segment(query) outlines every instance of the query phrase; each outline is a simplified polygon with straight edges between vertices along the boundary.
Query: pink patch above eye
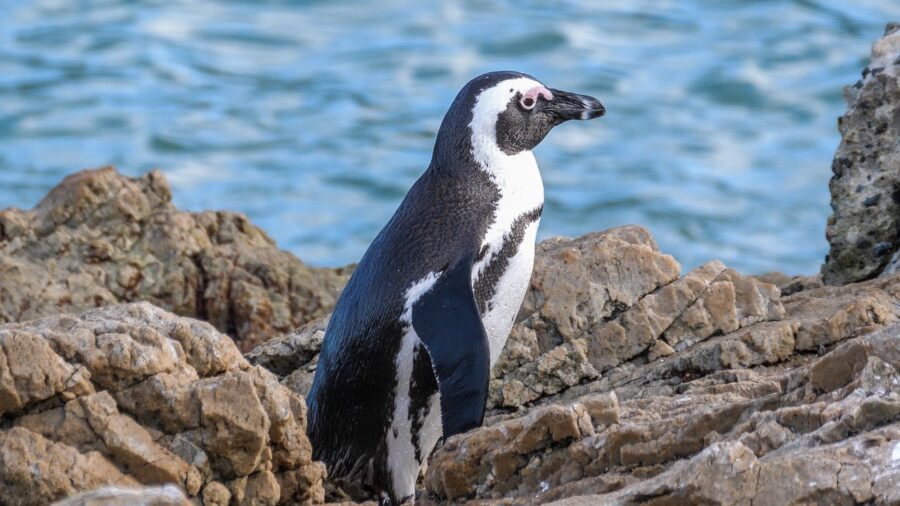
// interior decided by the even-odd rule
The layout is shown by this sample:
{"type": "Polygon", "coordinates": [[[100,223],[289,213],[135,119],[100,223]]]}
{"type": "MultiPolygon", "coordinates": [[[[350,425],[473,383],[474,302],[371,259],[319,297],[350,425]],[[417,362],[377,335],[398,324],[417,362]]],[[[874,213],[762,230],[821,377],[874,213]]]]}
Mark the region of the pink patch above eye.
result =
{"type": "Polygon", "coordinates": [[[527,109],[531,109],[536,105],[538,97],[542,97],[548,101],[553,100],[553,95],[550,90],[543,86],[537,86],[530,89],[523,94],[520,100],[520,104],[527,109]]]}

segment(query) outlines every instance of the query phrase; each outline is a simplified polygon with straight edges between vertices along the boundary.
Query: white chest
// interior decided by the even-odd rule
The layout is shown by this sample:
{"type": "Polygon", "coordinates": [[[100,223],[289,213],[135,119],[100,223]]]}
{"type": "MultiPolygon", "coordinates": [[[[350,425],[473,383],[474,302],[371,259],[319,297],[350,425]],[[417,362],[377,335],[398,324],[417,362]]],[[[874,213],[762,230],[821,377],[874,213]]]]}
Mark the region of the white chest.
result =
{"type": "Polygon", "coordinates": [[[500,198],[494,213],[493,219],[483,242],[483,246],[500,248],[503,242],[503,238],[510,232],[516,219],[534,209],[543,205],[544,197],[542,180],[535,158],[531,152],[526,151],[512,156],[505,155],[500,152],[496,153],[487,160],[488,164],[484,170],[488,172],[500,193],[500,198]]]}
{"type": "Polygon", "coordinates": [[[489,339],[491,368],[496,363],[509,335],[529,285],[534,263],[535,239],[539,221],[533,222],[526,227],[523,237],[514,255],[510,258],[505,270],[499,280],[494,293],[488,302],[487,309],[482,315],[482,321],[489,339]]]}
{"type": "Polygon", "coordinates": [[[490,342],[491,366],[495,363],[508,337],[529,283],[533,267],[535,241],[539,220],[528,220],[522,231],[522,219],[543,205],[543,187],[536,161],[529,151],[510,156],[494,152],[486,167],[501,196],[482,244],[485,253],[474,267],[472,279],[473,288],[489,266],[497,257],[509,253],[502,251],[505,246],[508,250],[511,242],[515,242],[514,253],[508,260],[482,318],[490,342]]]}

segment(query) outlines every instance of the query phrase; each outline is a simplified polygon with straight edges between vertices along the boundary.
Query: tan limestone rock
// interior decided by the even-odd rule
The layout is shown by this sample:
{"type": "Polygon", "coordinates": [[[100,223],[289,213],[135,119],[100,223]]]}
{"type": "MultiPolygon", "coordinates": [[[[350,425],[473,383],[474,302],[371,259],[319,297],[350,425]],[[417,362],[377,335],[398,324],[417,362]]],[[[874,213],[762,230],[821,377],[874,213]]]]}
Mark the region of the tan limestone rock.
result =
{"type": "Polygon", "coordinates": [[[155,170],[140,178],[124,177],[110,167],[78,172],[67,177],[31,210],[8,209],[0,211],[0,323],[21,321],[67,312],[74,312],[117,303],[145,300],[181,315],[205,319],[237,340],[245,350],[331,310],[347,277],[347,270],[311,268],[277,246],[269,237],[240,214],[225,211],[194,213],[177,211],[171,202],[171,191],[162,173],[155,170]]]}

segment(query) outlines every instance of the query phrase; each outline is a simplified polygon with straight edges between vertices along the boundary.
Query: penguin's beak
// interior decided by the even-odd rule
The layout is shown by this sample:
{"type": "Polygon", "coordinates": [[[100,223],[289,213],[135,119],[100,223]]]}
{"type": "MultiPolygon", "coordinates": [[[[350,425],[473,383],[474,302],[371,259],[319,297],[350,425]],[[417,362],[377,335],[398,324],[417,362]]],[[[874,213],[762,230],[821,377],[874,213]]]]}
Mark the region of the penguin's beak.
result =
{"type": "Polygon", "coordinates": [[[555,89],[550,89],[553,95],[553,99],[546,102],[543,109],[548,114],[553,116],[559,123],[570,120],[587,120],[597,118],[604,115],[606,111],[603,105],[595,98],[585,95],[577,94],[555,89]]]}

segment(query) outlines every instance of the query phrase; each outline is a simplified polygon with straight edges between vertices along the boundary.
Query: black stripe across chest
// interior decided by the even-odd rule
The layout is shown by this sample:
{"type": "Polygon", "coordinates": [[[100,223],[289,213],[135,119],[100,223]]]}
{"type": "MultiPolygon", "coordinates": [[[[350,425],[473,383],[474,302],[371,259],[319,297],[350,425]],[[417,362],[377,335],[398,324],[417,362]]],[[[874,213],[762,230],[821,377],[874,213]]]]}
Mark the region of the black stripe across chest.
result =
{"type": "MultiPolygon", "coordinates": [[[[500,279],[509,266],[511,260],[518,252],[523,241],[527,227],[537,221],[541,216],[543,206],[541,205],[518,216],[513,222],[509,230],[504,234],[502,245],[499,250],[493,252],[487,264],[482,270],[473,287],[476,301],[482,314],[490,310],[489,303],[496,293],[500,279]]],[[[476,262],[481,262],[487,253],[488,248],[483,248],[476,259],[476,262]]]]}

